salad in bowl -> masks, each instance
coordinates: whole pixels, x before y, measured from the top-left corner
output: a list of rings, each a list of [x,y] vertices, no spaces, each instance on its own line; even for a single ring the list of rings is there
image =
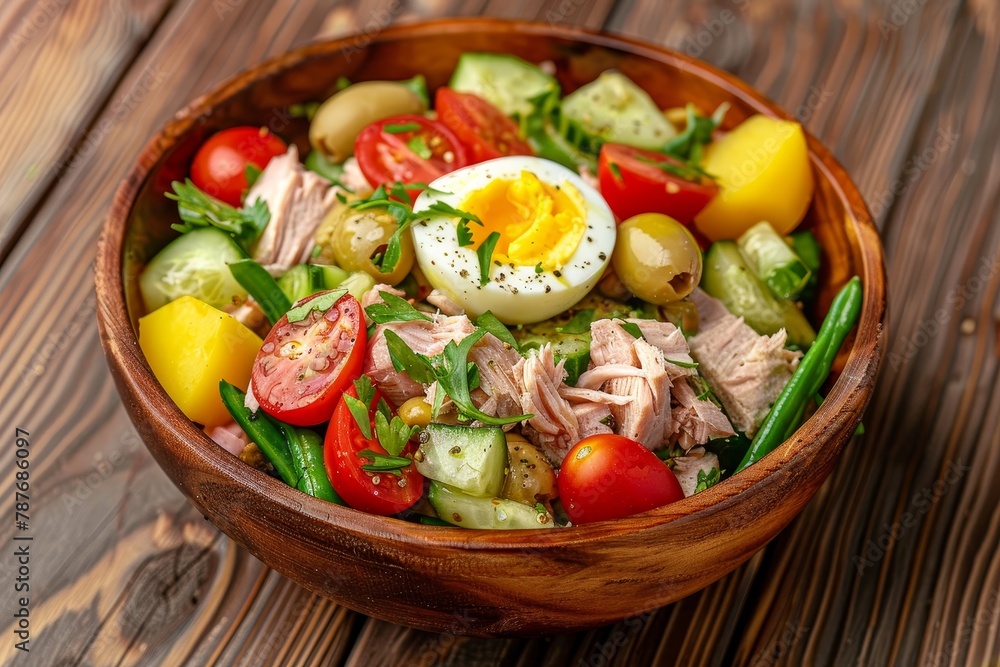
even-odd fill
[[[814,180],[805,133],[796,122],[757,114],[727,126],[727,106],[659,108],[640,83],[612,69],[564,96],[550,62],[530,62],[511,55],[471,52],[461,55],[448,84],[429,91],[423,79],[342,81],[333,96],[295,108],[309,122],[308,153],[267,128],[236,125],[207,137],[167,196],[177,201],[176,237],[147,263],[138,281],[146,313],[138,322],[139,344],[153,373],[176,405],[231,455],[318,499],[408,521],[477,529],[552,529],[632,516],[699,493],[755,463],[785,441],[824,399],[819,393],[862,308],[860,279],[847,279],[818,328],[805,317],[817,292],[824,253],[812,232],[797,230],[813,202]]]

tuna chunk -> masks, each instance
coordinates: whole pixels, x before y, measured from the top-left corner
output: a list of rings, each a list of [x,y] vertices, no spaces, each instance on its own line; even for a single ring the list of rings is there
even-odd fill
[[[524,360],[517,351],[488,332],[472,349],[469,354],[469,361],[476,363],[479,370],[480,388],[487,398],[479,407],[482,411],[495,416],[506,417],[522,414],[521,406],[524,383],[515,366]]]
[[[703,473],[703,478],[719,474],[719,461],[716,454],[707,451],[701,446],[693,449],[684,456],[673,458],[674,466],[673,471],[686,497],[693,495],[697,487],[699,473]]]
[[[700,321],[699,333],[689,340],[692,356],[699,362],[699,370],[737,428],[750,437],[755,434],[771,406],[797,367],[801,354],[785,349],[786,333],[783,329],[770,336],[759,335],[741,319],[729,313],[721,302],[698,289],[691,296],[698,309]]]
[[[426,301],[440,310],[440,312],[446,315],[457,315],[464,314],[464,309],[456,303],[448,296],[444,293],[434,288],[426,297]]]
[[[562,363],[555,364],[550,344],[546,345],[517,364],[514,369],[520,376],[524,389],[522,394],[520,407],[523,413],[534,415],[525,423],[524,435],[544,452],[547,458],[556,466],[560,465],[565,455],[573,445],[581,439],[577,415],[567,400],[560,396],[559,389],[563,384],[566,376]]]
[[[431,321],[403,321],[386,323],[377,326],[369,344],[364,371],[378,387],[390,402],[398,406],[410,398],[424,395],[425,388],[402,371],[396,371],[392,364],[384,334],[385,330],[392,330],[415,352],[429,356],[438,355],[449,341],[459,342],[473,331],[473,326],[465,316],[450,317],[438,316]]]
[[[296,264],[307,261],[315,244],[313,238],[317,228],[336,202],[336,188],[331,187],[328,181],[315,173],[305,170],[299,161],[296,147],[292,144],[286,154],[272,159],[247,194],[246,201],[251,204],[261,199],[268,205],[270,220],[253,248],[252,256],[274,276],[280,275]]]
[[[687,379],[683,379],[674,386],[674,397],[676,401],[672,411],[673,420],[668,441],[677,444],[686,450],[712,439],[729,437],[735,434],[730,421],[718,406],[709,400],[699,399],[698,395]]]
[[[623,402],[606,401],[615,424],[615,432],[638,441],[651,450],[675,443],[686,449],[714,438],[732,435],[733,431],[726,417],[714,403],[700,398],[688,382],[697,375],[682,334],[673,324],[635,320],[644,336],[637,339],[623,329],[619,322],[605,319],[595,321],[591,326],[591,359],[595,366],[581,375],[577,391],[598,391],[627,399]],[[563,395],[571,400],[582,397],[564,390]],[[592,400],[598,401],[598,397],[588,396]]]
[[[594,402],[575,403],[572,407],[578,422],[580,439],[599,434],[609,434],[613,432],[612,426],[613,418],[607,404]]]

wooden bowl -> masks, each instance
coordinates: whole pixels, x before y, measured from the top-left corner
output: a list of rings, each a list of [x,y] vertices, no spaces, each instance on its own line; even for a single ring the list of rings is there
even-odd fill
[[[153,456],[190,501],[219,528],[267,564],[308,589],[371,616],[422,629],[480,636],[525,635],[569,631],[605,624],[675,601],[721,578],[768,543],[807,503],[830,473],[871,396],[883,344],[885,284],[881,243],[861,196],[840,165],[814,137],[807,136],[817,189],[806,225],[816,233],[827,254],[817,315],[822,315],[835,291],[853,274],[862,276],[865,300],[858,331],[841,352],[839,378],[829,387],[826,402],[785,444],[751,468],[695,496],[632,518],[548,531],[478,531],[424,526],[356,511],[312,498],[245,464],[216,445],[180,412],[157,382],[138,347],[135,324],[142,311],[137,278],[145,262],[175,234],[168,227],[176,216],[176,205],[162,196],[172,180],[184,177],[198,144],[212,132],[238,124],[262,125],[307,149],[305,121],[289,115],[289,104],[326,99],[342,74],[353,80],[407,78],[422,72],[432,88],[444,84],[462,51],[506,51],[533,61],[554,60],[564,91],[572,90],[613,67],[640,83],[663,108],[692,101],[706,110],[728,101],[727,127],[757,113],[785,118],[789,116],[737,78],[680,54],[623,38],[549,25],[476,19],[440,21],[387,29],[375,36],[351,38],[311,45],[253,68],[189,105],[150,142],[118,191],[100,241],[96,280],[102,343],[127,410]]]

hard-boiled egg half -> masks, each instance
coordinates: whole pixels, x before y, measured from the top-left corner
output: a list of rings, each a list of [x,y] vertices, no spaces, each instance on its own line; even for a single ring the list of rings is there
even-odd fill
[[[615,246],[616,230],[613,214],[599,193],[583,181],[578,174],[555,162],[531,156],[510,156],[487,161],[446,174],[433,182],[416,200],[413,210],[454,209],[474,215],[483,223],[463,222],[455,214],[438,213],[417,219],[412,228],[417,261],[428,281],[474,317],[488,310],[507,325],[537,322],[561,313],[583,298],[596,284],[610,260]],[[480,261],[494,232],[496,241],[489,259],[487,279],[483,284]]]

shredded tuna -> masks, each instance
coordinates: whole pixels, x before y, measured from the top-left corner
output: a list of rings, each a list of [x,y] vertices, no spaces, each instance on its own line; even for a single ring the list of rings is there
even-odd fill
[[[363,294],[360,302],[363,308],[367,308],[368,306],[383,302],[382,293],[386,292],[395,296],[401,297],[405,297],[405,292],[389,285],[380,283],[375,285],[374,287]]]
[[[615,432],[638,441],[651,450],[675,443],[686,449],[714,438],[732,435],[733,431],[726,417],[716,405],[698,397],[689,384],[689,379],[696,375],[682,335],[672,324],[636,320],[644,337],[636,339],[615,320],[603,319],[591,324],[591,360],[596,365],[581,376],[578,386],[585,390],[598,390],[625,399],[610,403],[609,408],[615,423]],[[647,332],[651,340],[644,338]]]
[[[673,422],[668,440],[687,450],[697,445],[703,444],[712,439],[729,437],[735,434],[731,424],[726,416],[716,404],[700,398],[686,379],[677,383],[673,390],[676,403],[672,411]]]
[[[203,430],[214,441],[226,450],[236,456],[239,456],[243,450],[250,441],[242,429],[233,420],[224,426],[207,427]]]
[[[623,405],[627,403],[631,400],[629,397],[610,394],[599,390],[571,386],[563,385],[558,389],[561,396],[571,403],[594,403],[606,405]]]
[[[434,288],[426,298],[427,302],[439,309],[440,312],[446,315],[457,315],[464,314],[465,310],[444,293]]]
[[[524,390],[524,384],[515,367],[524,361],[517,351],[488,332],[469,352],[469,361],[475,362],[479,370],[480,388],[487,398],[479,407],[482,411],[495,416],[508,417],[521,414],[521,397]]]
[[[297,148],[292,144],[285,154],[272,159],[247,194],[246,201],[252,203],[260,199],[267,204],[270,214],[270,220],[253,248],[252,256],[274,276],[280,275],[296,264],[304,262],[309,258],[313,248],[313,237],[322,220],[335,204],[337,188],[331,187],[329,182],[319,175],[304,169],[298,158]]]
[[[693,495],[697,486],[699,471],[706,476],[712,475],[713,468],[718,474],[719,468],[719,461],[716,454],[707,451],[702,447],[696,447],[683,456],[673,458],[674,466],[673,471],[686,497]]]
[[[559,388],[564,385],[566,374],[562,362],[556,365],[550,344],[532,352],[527,359],[522,359],[513,370],[521,375],[524,390],[521,396],[520,407],[524,413],[533,415],[527,422],[526,437],[542,450],[548,459],[556,466],[560,465],[565,455],[574,444],[580,440],[579,423],[576,414],[568,402],[559,393]]]
[[[700,372],[724,407],[736,427],[750,437],[755,434],[775,399],[790,379],[802,354],[785,349],[787,337],[783,329],[771,336],[759,335],[741,319],[730,314],[721,302],[697,289],[691,296],[698,309],[700,321],[699,333],[689,340],[693,357],[698,361]]]
[[[459,342],[473,331],[472,323],[464,316],[451,317],[437,316],[431,321],[402,321],[385,323],[377,326],[369,343],[364,372],[369,375],[389,401],[398,406],[410,398],[425,395],[425,388],[402,371],[396,371],[390,357],[384,334],[385,330],[392,330],[415,352],[429,356],[438,355],[449,341]]]
[[[609,434],[613,432],[611,426],[613,419],[608,405],[594,402],[573,404],[573,410],[579,424],[579,435],[580,439],[599,434]]]

